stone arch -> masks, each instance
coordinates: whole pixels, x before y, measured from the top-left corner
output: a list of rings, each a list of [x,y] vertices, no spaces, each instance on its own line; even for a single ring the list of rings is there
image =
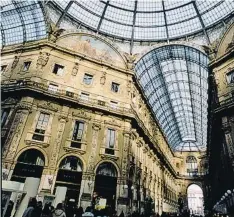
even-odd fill
[[[220,38],[217,46],[217,53],[216,58],[218,58],[224,55],[226,52],[230,43],[234,43],[234,23],[233,23],[229,26],[228,27],[224,33]]]
[[[121,176],[120,175],[120,170],[117,164],[114,162],[110,160],[103,160],[105,161],[100,161],[96,166],[94,172],[96,175],[98,167],[103,163],[109,163],[113,164],[117,172],[117,177]]]
[[[82,42],[81,38],[84,37],[88,38],[89,42],[93,39],[96,41],[99,41],[104,47],[109,49],[110,52],[114,51],[113,52],[112,54],[114,55],[114,53],[116,54],[116,58],[114,59],[119,63],[117,64],[113,62],[113,65],[118,66],[119,66],[126,69],[128,67],[127,60],[125,56],[120,49],[116,44],[110,41],[104,37],[100,36],[88,31],[78,30],[74,30],[76,31],[65,31],[61,36],[57,38],[56,43],[58,45],[67,48],[65,49],[70,49],[76,51],[76,49],[74,50],[75,47],[73,46],[67,47],[69,46],[64,46],[63,43],[64,39],[67,43],[67,40],[73,40],[75,36],[76,37],[79,38],[78,42],[81,42],[82,46],[81,46],[83,49],[83,45],[87,48],[90,46],[86,46],[84,45],[89,45],[93,43],[88,43],[82,44]],[[95,57],[95,55],[94,55],[96,51],[105,51],[103,50],[99,50],[94,46],[92,46],[94,52],[86,52],[89,50],[78,49],[85,51],[85,56]],[[110,63],[110,61],[106,61],[109,65]],[[105,63],[105,60],[103,60],[104,61]],[[121,61],[121,65],[120,63]]]
[[[26,151],[31,149],[35,149],[39,151],[43,154],[45,161],[44,167],[48,167],[48,157],[44,149],[41,148],[37,146],[33,146],[33,145],[31,146],[22,148],[17,154],[15,158],[14,163],[17,163],[17,160],[22,153]]]
[[[203,202],[204,194],[203,190],[199,185],[195,184],[190,184],[187,188],[187,195],[188,209],[190,210],[190,214],[193,214],[204,215],[204,204]]]
[[[65,154],[61,156],[57,162],[57,166],[56,168],[58,171],[59,167],[60,163],[61,165],[62,160],[63,160],[67,157],[72,156],[77,157],[82,163],[82,171],[85,172],[87,167],[86,163],[82,156],[79,155],[75,153],[67,153],[69,154]]]

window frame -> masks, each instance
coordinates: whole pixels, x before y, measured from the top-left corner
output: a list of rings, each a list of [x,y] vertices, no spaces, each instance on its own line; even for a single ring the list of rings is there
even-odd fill
[[[85,101],[89,101],[90,94],[89,93],[81,92],[80,97],[80,99]],[[86,96],[86,98],[84,97],[82,96]]]
[[[234,84],[234,69],[230,70],[230,71],[226,73],[226,80],[228,85],[230,85]],[[229,76],[231,76],[230,78],[229,80]]]
[[[53,74],[59,76],[63,76],[65,72],[65,66],[64,66],[60,64],[55,63],[52,71]],[[60,72],[59,74],[59,70],[62,69],[62,73]],[[55,73],[56,68],[57,70]]]
[[[85,122],[81,120],[75,120],[72,132],[71,142],[70,143],[70,147],[80,149],[82,148],[82,143],[84,143],[83,140],[84,142],[85,130]],[[81,138],[75,138],[74,133],[75,135],[75,130],[76,132],[76,137],[78,136],[80,128],[80,124],[82,124],[83,125],[81,134]],[[76,126],[78,126],[78,127],[77,129]],[[77,124],[78,122],[78,125]]]
[[[44,141],[45,135],[49,125],[50,118],[50,114],[49,114],[45,112],[40,112],[35,126],[34,132],[32,138],[34,140],[40,141]],[[39,123],[39,121],[43,122],[39,125],[41,126],[44,126],[40,128],[38,127]],[[44,116],[40,121],[41,115],[45,115]],[[45,117],[47,117],[47,122],[43,121],[45,120]],[[42,124],[45,122],[47,124]]]
[[[3,64],[2,66],[1,64],[1,74],[5,73],[7,70],[8,65],[7,64]],[[2,67],[5,67],[3,71],[2,68]]]
[[[110,128],[108,127],[107,129],[105,149],[105,154],[111,155],[115,155],[116,144],[116,140],[117,134],[116,129]],[[111,135],[111,132],[114,132],[114,138],[113,135]],[[112,142],[112,146],[111,144]]]
[[[22,71],[24,71],[25,72],[28,71],[31,65],[32,61],[26,61],[23,63]],[[26,67],[26,64],[29,63],[29,65]],[[26,67],[26,68],[25,68]]]
[[[111,92],[115,93],[119,93],[120,91],[120,84],[116,82],[113,82],[112,80],[111,87]],[[117,90],[114,89],[117,87]],[[116,86],[116,87],[115,88],[115,86]]]
[[[83,79],[82,83],[89,86],[92,85],[94,76],[93,75],[88,73],[84,73]],[[86,81],[89,81],[90,80],[90,83],[86,83]],[[90,78],[92,79],[88,79],[89,78]]]

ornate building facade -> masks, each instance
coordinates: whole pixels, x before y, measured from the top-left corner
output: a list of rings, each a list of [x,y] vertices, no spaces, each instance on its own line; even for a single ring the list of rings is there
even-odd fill
[[[9,1],[2,6],[3,21],[1,35],[1,89],[2,93],[1,110],[2,179],[5,183],[26,183],[27,177],[36,177],[40,183],[36,191],[38,199],[56,198],[58,189],[65,189],[58,202],[72,201],[84,208],[95,204],[97,198],[104,198],[106,205],[118,211],[126,213],[136,211],[140,213],[152,210],[157,213],[168,212],[180,212],[191,209],[192,204],[196,204],[196,213],[202,214],[212,210],[224,213],[232,214],[234,201],[233,138],[233,84],[234,80],[233,63],[233,12],[234,4],[223,1],[208,4],[204,1],[193,1],[183,4],[177,1],[173,6],[169,1],[149,2],[147,7],[139,1],[131,1],[127,4],[109,1],[62,1],[61,5],[56,1],[35,1],[18,3]],[[193,198],[193,192],[188,193],[188,188],[194,184],[200,187],[197,193],[200,198],[199,202]],[[155,28],[154,22],[163,18],[164,22]],[[222,36],[216,47],[218,35]],[[194,199],[188,203],[188,196]],[[216,8],[223,13],[215,13]]]
[[[234,145],[233,141],[234,137],[233,130],[233,117],[234,113],[233,102],[233,95],[234,57],[233,59],[234,49],[233,45],[234,37],[234,27],[232,24],[216,45],[216,53],[211,56],[212,60],[210,64],[211,72],[210,80],[211,84],[210,101],[210,106],[211,108],[209,122],[209,134],[208,150],[207,152],[209,160],[209,179],[207,188],[209,188],[210,198],[210,206],[215,206],[215,209],[220,210],[228,210],[229,213],[233,211],[234,206],[232,202],[234,191],[233,193],[234,183]]]
[[[177,210],[179,193],[183,192],[184,197],[186,197],[186,190],[191,180],[190,172],[198,175],[198,171],[186,171],[186,156],[192,153],[179,153],[175,154],[168,145],[162,132],[152,116],[134,76],[131,62],[103,39],[82,32],[75,34],[66,34],[55,42],[43,40],[33,43],[26,44],[22,47],[9,46],[3,50],[2,55],[2,107],[2,139],[3,161],[3,179],[8,180],[22,182],[29,176],[37,177],[41,179],[38,191],[40,195],[54,194],[57,186],[67,186],[66,200],[73,199],[79,204],[85,207],[91,203],[96,195],[106,197],[108,204],[120,210],[144,210],[146,201],[150,199],[156,212],[168,211],[173,212]],[[95,56],[99,51],[89,42],[94,40],[111,50],[102,56]],[[64,43],[71,44],[80,39],[77,50],[65,48]],[[202,154],[196,153],[197,165],[200,164]],[[97,57],[107,58],[107,60],[98,59]],[[85,38],[82,42],[81,36]],[[202,180],[198,177],[198,182]],[[187,182],[184,177],[188,177]]]

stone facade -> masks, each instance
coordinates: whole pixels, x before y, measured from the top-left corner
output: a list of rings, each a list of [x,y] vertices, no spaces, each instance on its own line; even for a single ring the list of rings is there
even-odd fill
[[[210,105],[211,111],[209,115],[208,149],[207,153],[209,160],[209,180],[206,184],[206,187],[209,197],[208,205],[210,209],[214,208],[223,212],[225,206],[227,207],[226,212],[230,215],[234,213],[234,206],[229,203],[230,198],[234,198],[234,193],[230,194],[230,190],[232,191],[234,187],[234,125],[233,121],[234,119],[234,80],[233,82],[234,74],[234,24],[228,26],[227,30],[217,43],[212,47],[215,53],[211,54],[211,59],[210,66],[211,70],[210,79]],[[221,201],[223,195],[225,199]]]

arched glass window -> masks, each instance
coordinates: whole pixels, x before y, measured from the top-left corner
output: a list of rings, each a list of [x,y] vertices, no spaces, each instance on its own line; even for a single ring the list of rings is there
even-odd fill
[[[74,156],[67,156],[69,157],[65,157],[62,161],[59,166],[60,169],[71,170],[79,172],[83,171],[82,170],[82,166],[83,168],[81,160],[78,157]]]
[[[197,160],[194,156],[188,156],[186,160],[187,168],[187,173],[190,177],[191,176],[197,175],[198,171]]]
[[[18,162],[27,164],[31,164],[39,166],[44,166],[45,162],[45,159],[43,154],[39,151],[35,149],[31,149],[27,150],[20,155],[17,161]]]
[[[117,177],[117,171],[115,167],[112,163],[106,162],[107,163],[103,163],[98,166],[96,173],[98,175],[102,175],[106,176]]]

